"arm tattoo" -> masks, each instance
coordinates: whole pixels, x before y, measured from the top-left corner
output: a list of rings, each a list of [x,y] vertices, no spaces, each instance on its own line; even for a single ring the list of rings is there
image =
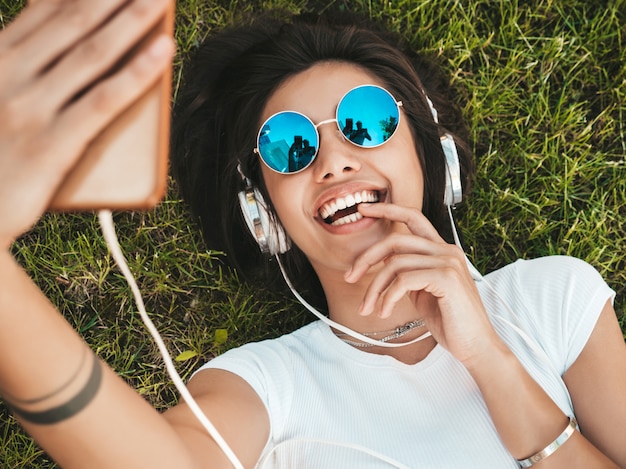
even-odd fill
[[[25,404],[30,405],[40,403],[55,396],[57,394],[61,392],[73,382],[78,376],[84,365],[86,358],[89,354],[89,349],[85,347],[81,356],[81,360],[76,370],[70,378],[63,384],[57,389],[43,396],[37,398],[31,399],[20,399],[5,393],[4,398],[9,401],[16,404]]]
[[[24,410],[8,403],[8,406],[16,416],[27,422],[42,425],[49,425],[57,423],[70,418],[81,411],[92,401],[100,387],[102,376],[102,367],[98,357],[94,354],[94,359],[91,373],[85,385],[75,396],[65,403],[47,410],[34,412]]]

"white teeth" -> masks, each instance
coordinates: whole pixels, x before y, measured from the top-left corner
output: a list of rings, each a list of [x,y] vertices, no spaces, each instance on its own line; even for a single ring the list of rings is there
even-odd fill
[[[356,204],[356,202],[355,197],[351,195],[347,195],[345,198],[346,206],[349,207],[350,207]]]
[[[326,205],[320,209],[320,214],[323,220],[329,217],[333,212],[332,213],[331,208]]]
[[[322,219],[326,219],[333,216],[337,211],[342,210],[363,202],[378,202],[379,198],[378,192],[374,191],[363,190],[343,197],[339,197],[331,201],[326,203],[319,209],[319,213]],[[357,221],[363,217],[358,212],[334,221],[332,224],[335,225],[343,224]]]
[[[359,213],[357,212],[352,214],[345,217],[343,217],[333,222],[332,225],[336,226],[345,224],[349,223],[353,223],[363,218],[363,216]]]

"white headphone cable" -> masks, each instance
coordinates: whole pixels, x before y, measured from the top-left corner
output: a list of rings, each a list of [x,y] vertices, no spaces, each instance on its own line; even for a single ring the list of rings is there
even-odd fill
[[[192,412],[206,430],[215,441],[236,469],[243,469],[244,467],[223,437],[204,413],[191,395],[177,371],[169,353],[158,331],[147,314],[140,290],[128,266],[121,250],[114,226],[111,211],[102,209],[98,214],[99,223],[104,237],[110,252],[130,287],[142,320],[153,338],[163,358],[167,372],[182,397]]]
[[[243,466],[228,444],[201,409],[189,392],[177,371],[166,347],[158,331],[147,314],[141,293],[121,251],[113,223],[111,210],[102,210],[97,213],[103,235],[112,256],[130,287],[141,318],[156,344],[163,358],[166,369],[175,386],[195,416],[224,453],[236,469],[243,469]],[[326,317],[306,301],[293,286],[286,273],[280,257],[275,255],[277,262],[286,283],[293,294],[303,306],[321,320],[330,326],[363,342],[378,346],[391,348],[405,346],[420,341],[432,335],[429,331],[410,341],[403,343],[392,343],[379,341],[359,333]],[[536,354],[545,360],[545,353],[521,330],[517,327],[498,315],[493,315],[498,319],[509,324],[525,341]],[[448,211],[454,236],[455,244],[462,248],[456,229],[450,205]],[[475,280],[483,281],[484,277],[478,271],[466,258],[471,273]],[[499,297],[489,283],[485,282],[492,291]],[[505,307],[510,309],[507,303],[500,298]]]
[[[292,293],[304,307],[325,323],[334,328],[354,338],[375,346],[394,348],[406,346],[418,342],[431,336],[430,330],[414,339],[410,341],[399,343],[391,343],[373,339],[349,328],[332,320],[320,312],[303,298],[297,291],[287,275],[282,262],[278,254],[276,254],[275,257],[278,263],[280,270],[285,281]]]
[[[299,302],[319,319],[328,325],[354,338],[371,345],[392,348],[403,347],[425,339],[432,335],[429,331],[410,341],[399,343],[382,342],[382,341],[373,339],[349,328],[332,320],[320,312],[303,298],[294,287],[287,274],[279,255],[277,253],[275,257],[283,277],[289,289]],[[462,249],[458,234],[455,225],[450,205],[447,206],[452,228],[455,244]],[[472,276],[475,280],[483,281],[483,277],[469,261],[466,256],[466,260]],[[429,99],[429,104],[433,113],[436,122],[436,113]]]

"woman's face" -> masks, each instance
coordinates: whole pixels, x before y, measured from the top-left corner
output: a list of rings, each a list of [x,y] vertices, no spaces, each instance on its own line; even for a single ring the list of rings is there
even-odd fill
[[[309,167],[298,173],[286,175],[277,173],[261,164],[262,172],[271,200],[285,229],[294,242],[306,255],[320,276],[320,269],[328,268],[345,271],[362,251],[393,231],[406,231],[406,226],[371,218],[346,217],[329,225],[323,218],[334,210],[334,205],[358,194],[369,199],[375,198],[382,203],[391,203],[421,209],[423,197],[423,176],[412,135],[405,116],[401,114],[399,126],[391,139],[377,148],[360,148],[347,141],[334,122],[319,126],[320,143],[317,157]],[[286,110],[297,111],[307,116],[315,123],[334,118],[337,105],[346,92],[359,85],[370,84],[385,86],[376,77],[364,69],[352,64],[340,62],[323,62],[286,80],[269,99],[262,115],[261,121],[278,112]],[[401,101],[403,96],[395,96],[396,100]]]

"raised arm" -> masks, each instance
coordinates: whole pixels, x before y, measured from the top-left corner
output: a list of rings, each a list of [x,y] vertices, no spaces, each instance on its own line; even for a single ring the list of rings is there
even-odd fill
[[[72,99],[95,77],[122,56],[143,32],[149,30],[165,10],[167,0],[39,0],[28,7],[0,36],[0,236],[0,396],[12,409],[24,427],[62,467],[165,467],[231,467],[206,433],[202,432],[183,404],[167,418],[157,412],[98,359],[14,260],[10,252],[11,243],[36,222],[65,175],[77,161],[86,145],[124,108],[152,85],[172,58],[173,45],[167,37],[155,40],[150,48],[113,76],[76,100]],[[211,382],[205,382],[194,390],[202,399],[212,419],[232,424],[214,403],[231,403],[243,395],[250,404],[239,408],[256,412],[262,422],[265,414],[261,403],[240,379],[230,380],[240,392],[223,392],[229,387],[223,382],[211,392]],[[96,27],[110,17],[104,28]],[[232,421],[245,424],[244,417]],[[259,442],[268,436],[260,432]]]
[[[51,456],[63,467],[118,467],[194,467],[193,460],[174,431],[154,409],[120,379],[95,356],[4,249],[0,255],[0,389],[7,404],[16,410],[16,415],[24,427]]]

